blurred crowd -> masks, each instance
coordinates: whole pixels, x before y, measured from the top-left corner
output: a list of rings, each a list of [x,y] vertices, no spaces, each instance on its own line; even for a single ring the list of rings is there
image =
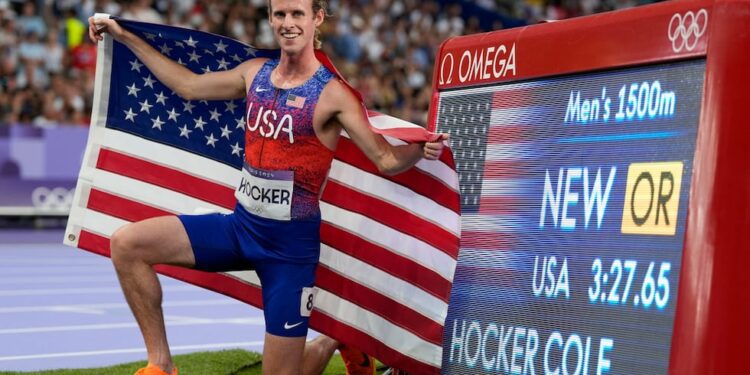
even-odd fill
[[[274,47],[273,36],[267,21],[267,0],[24,0],[0,0],[0,125],[29,124],[42,127],[72,124],[87,125],[91,111],[97,47],[87,38],[87,18],[98,11],[130,19],[181,26],[225,35],[262,48]],[[504,28],[502,20],[517,25],[534,23],[544,19],[561,19],[637,5],[645,0],[488,0],[468,1],[428,0],[328,0],[330,17],[321,29],[324,48],[341,72],[363,95],[369,108],[420,124],[425,124],[431,91],[432,70],[438,45],[448,37]],[[496,21],[487,26],[479,21],[488,17]]]

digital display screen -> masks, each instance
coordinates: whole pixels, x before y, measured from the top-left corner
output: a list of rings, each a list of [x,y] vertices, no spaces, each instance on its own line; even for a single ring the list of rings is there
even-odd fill
[[[462,222],[461,248],[445,325],[442,369],[445,374],[550,374],[554,375],[637,374],[666,374],[668,369],[697,131],[704,83],[705,59],[442,91],[439,97],[436,120],[437,131],[449,133],[460,179]]]

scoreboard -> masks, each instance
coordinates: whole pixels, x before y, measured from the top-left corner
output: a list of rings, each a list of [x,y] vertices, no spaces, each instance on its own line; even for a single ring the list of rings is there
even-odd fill
[[[742,267],[750,258],[750,125],[746,119],[750,57],[750,1],[685,1],[666,3],[516,29],[449,39],[442,45],[436,62],[430,124],[434,131],[449,133],[460,181],[462,225],[461,246],[443,339],[443,372],[449,374],[667,374],[743,373],[750,319],[750,278]]]

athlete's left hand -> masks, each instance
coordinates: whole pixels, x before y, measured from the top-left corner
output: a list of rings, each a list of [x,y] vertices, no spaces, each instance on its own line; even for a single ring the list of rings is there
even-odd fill
[[[430,160],[437,160],[440,156],[445,146],[445,141],[449,140],[449,134],[443,133],[434,141],[426,142],[423,146],[423,158]]]

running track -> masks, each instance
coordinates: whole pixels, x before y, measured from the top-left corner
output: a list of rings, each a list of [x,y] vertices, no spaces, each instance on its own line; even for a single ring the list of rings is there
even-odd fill
[[[145,349],[136,324],[124,299],[109,259],[62,245],[62,231],[49,232],[10,230],[0,230],[0,371],[24,371],[50,369],[96,367],[145,359]],[[264,328],[261,310],[212,292],[166,277],[161,277],[164,294],[164,310],[169,340],[173,354],[239,348],[261,352]],[[310,337],[317,335],[312,331]]]

